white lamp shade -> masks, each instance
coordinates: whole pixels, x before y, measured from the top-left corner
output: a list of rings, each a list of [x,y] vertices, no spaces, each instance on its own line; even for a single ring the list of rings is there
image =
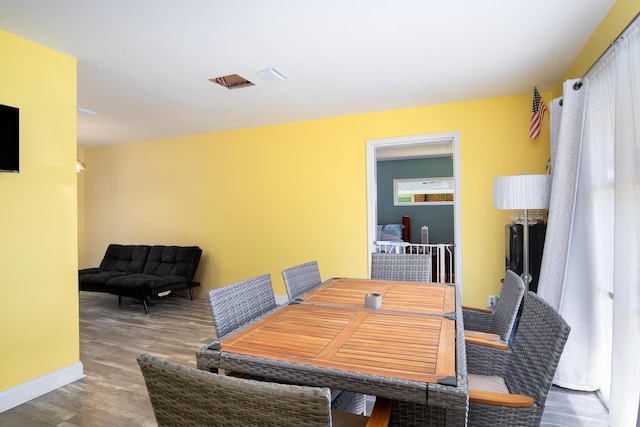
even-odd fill
[[[549,205],[551,182],[551,175],[532,175],[525,174],[521,175],[499,177],[494,179],[494,206],[498,209],[547,209]]]

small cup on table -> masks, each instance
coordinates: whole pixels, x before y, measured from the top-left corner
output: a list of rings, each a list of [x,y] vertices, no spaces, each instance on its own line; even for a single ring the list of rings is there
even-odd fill
[[[365,296],[365,306],[366,308],[375,309],[379,309],[381,308],[382,300],[382,295],[378,293],[367,293]]]

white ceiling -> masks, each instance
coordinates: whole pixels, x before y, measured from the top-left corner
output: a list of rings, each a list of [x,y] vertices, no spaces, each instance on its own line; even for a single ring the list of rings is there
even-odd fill
[[[78,58],[78,106],[98,112],[94,115],[78,113],[78,146],[83,148],[176,136],[426,105],[531,93],[534,85],[546,92],[559,80],[609,10],[615,0],[541,0],[530,2],[508,0],[241,0],[0,0],[0,29]],[[208,78],[237,73],[253,82],[256,86],[229,90],[210,82]],[[291,78],[286,81],[272,84],[256,74],[256,70],[276,66]]]

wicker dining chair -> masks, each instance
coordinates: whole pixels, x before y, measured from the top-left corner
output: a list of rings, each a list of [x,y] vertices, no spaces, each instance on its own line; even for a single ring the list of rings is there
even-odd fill
[[[528,292],[525,298],[517,332],[511,349],[503,350],[467,342],[466,347],[468,376],[469,402],[468,426],[539,426],[547,397],[561,355],[571,328],[554,309],[533,292]]]
[[[222,337],[240,328],[277,307],[269,273],[216,288],[212,289],[207,292],[215,330],[218,338]]]
[[[207,295],[217,338],[221,338],[239,329],[278,308],[276,302],[269,273],[216,288],[208,291]],[[207,345],[196,351],[196,360],[199,369],[214,372],[218,371],[210,356],[210,351]]]
[[[390,413],[390,401],[378,398],[370,417],[331,410],[329,388],[323,388],[284,384],[230,377],[199,370],[143,353],[137,360],[145,381],[156,420],[159,426],[223,426],[227,427],[276,426],[280,427],[295,426],[321,427],[332,426],[387,426]]]
[[[283,270],[282,274],[287,293],[290,301],[294,300],[306,294],[322,284],[321,277],[317,261],[311,261],[306,263],[302,264]]]
[[[462,306],[465,331],[465,338],[468,340],[480,339],[481,340],[498,341],[506,344],[509,340],[526,288],[523,279],[514,272],[510,270],[506,270],[505,275],[499,296],[494,310],[466,306]]]
[[[380,253],[371,253],[371,279],[380,280],[400,281],[423,282],[431,282],[431,254],[402,254]]]

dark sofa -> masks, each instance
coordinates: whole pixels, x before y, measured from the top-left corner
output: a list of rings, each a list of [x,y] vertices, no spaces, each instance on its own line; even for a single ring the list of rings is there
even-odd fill
[[[122,297],[131,297],[140,300],[144,306],[145,313],[149,312],[150,298],[155,297],[162,293],[187,289],[192,300],[194,295],[192,289],[201,284],[193,281],[202,253],[201,249],[197,246],[132,245],[110,244],[99,267],[79,270],[79,291],[104,292],[119,296],[119,304],[122,304]]]

